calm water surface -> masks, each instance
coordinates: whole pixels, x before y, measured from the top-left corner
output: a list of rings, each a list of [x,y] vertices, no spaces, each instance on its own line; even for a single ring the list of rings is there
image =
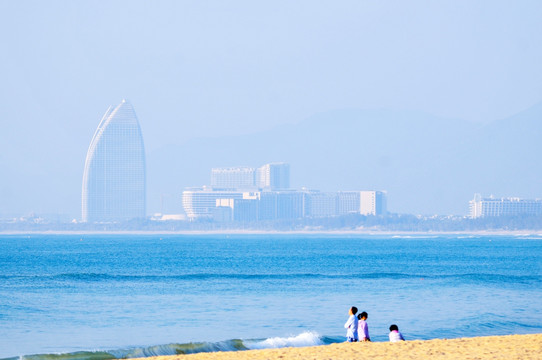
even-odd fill
[[[421,339],[542,332],[542,236],[422,236],[402,237],[358,235],[11,235],[0,236],[0,358],[34,354],[108,351],[121,358],[129,348],[132,354],[172,353],[183,344],[191,342],[220,345],[225,349],[319,344],[343,340],[347,309],[353,305],[369,313],[368,323],[373,340],[386,341],[389,324],[396,323],[407,339]],[[243,339],[242,346],[231,339]]]

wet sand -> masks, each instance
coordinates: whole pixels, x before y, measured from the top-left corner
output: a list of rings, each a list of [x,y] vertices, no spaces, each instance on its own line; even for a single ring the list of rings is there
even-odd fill
[[[499,336],[452,339],[439,339],[423,341],[410,341],[395,343],[382,342],[378,343],[344,343],[302,348],[289,348],[227,352],[202,353],[187,355],[163,356],[148,358],[154,360],[239,360],[268,359],[272,360],[287,359],[310,359],[317,360],[340,359],[369,359],[373,360],[388,359],[521,359],[542,359],[542,333],[532,335],[521,335]]]

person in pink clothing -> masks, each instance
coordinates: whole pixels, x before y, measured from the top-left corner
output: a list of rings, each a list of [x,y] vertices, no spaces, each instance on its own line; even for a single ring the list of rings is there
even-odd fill
[[[358,315],[358,333],[359,341],[371,341],[369,334],[368,326],[366,321],[368,317],[368,316],[367,312],[363,312]]]

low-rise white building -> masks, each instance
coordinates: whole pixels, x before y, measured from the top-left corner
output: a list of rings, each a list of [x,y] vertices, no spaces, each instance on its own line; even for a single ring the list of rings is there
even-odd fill
[[[201,188],[194,188],[183,191],[182,198],[183,207],[188,218],[193,219],[203,217],[212,217],[217,204],[217,199],[243,199],[243,192],[239,191],[224,191],[218,190],[216,191],[208,187]]]
[[[507,216],[530,215],[542,215],[542,199],[523,199],[515,197],[503,198],[493,198],[495,197],[484,198],[479,194],[475,194],[474,199],[469,202],[470,218],[491,217]]]

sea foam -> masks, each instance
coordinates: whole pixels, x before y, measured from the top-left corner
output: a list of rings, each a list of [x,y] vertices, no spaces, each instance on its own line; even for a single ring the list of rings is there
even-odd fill
[[[287,337],[278,337],[268,338],[262,341],[253,342],[251,341],[245,341],[245,346],[250,349],[263,349],[272,348],[295,347],[306,347],[310,346],[323,345],[324,343],[321,338],[317,333],[313,332],[304,332],[295,336]]]

